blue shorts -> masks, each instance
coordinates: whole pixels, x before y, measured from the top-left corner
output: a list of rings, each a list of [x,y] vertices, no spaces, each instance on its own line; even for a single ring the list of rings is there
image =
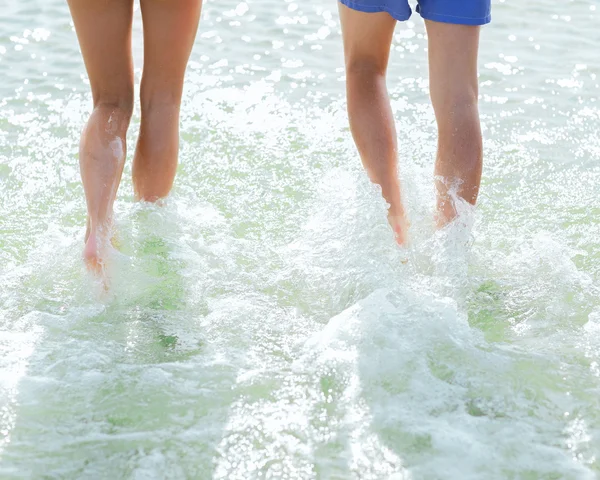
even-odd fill
[[[482,25],[491,22],[491,0],[418,0],[417,11],[424,19],[446,23],[468,25]],[[340,0],[341,3],[354,10],[371,13],[376,12],[387,12],[395,19],[401,21],[408,20],[413,12],[407,0]]]

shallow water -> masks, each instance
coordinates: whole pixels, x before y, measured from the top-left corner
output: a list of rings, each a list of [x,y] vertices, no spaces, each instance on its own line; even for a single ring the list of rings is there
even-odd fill
[[[495,2],[493,23],[483,30],[480,63],[482,117],[486,155],[482,193],[470,233],[457,226],[435,235],[432,227],[435,126],[427,95],[426,39],[420,17],[397,27],[388,83],[398,124],[401,166],[413,227],[413,245],[407,253],[395,248],[376,189],[365,179],[347,128],[339,22],[334,1],[208,1],[189,69],[182,116],[181,164],[173,194],[162,208],[134,203],[128,163],[116,206],[120,253],[111,268],[112,287],[107,294],[86,275],[80,257],[83,242],[85,209],[77,162],[78,134],[91,108],[88,84],[65,3],[58,0],[4,2],[0,26],[0,305],[0,478],[431,479],[594,479],[600,474],[600,182],[598,10],[594,0]],[[135,23],[136,73],[141,66],[139,11]],[[140,112],[136,110],[128,144],[133,145]]]

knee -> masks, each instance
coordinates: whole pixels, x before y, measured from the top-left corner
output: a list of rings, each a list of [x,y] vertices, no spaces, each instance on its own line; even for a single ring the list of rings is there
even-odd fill
[[[478,117],[478,96],[477,85],[471,85],[465,84],[457,88],[453,88],[449,87],[441,92],[431,92],[432,102],[435,110],[439,117],[449,119],[467,121]]]
[[[164,88],[154,88],[147,86],[142,88],[140,94],[140,101],[142,113],[147,112],[160,112],[176,110],[180,108],[182,93],[182,89]]]
[[[94,99],[94,113],[105,116],[111,130],[115,130],[115,133],[123,133],[128,128],[133,111],[133,91],[129,91],[119,95],[100,95]]]
[[[374,57],[366,56],[355,56],[349,55],[346,61],[346,72],[349,79],[356,78],[368,79],[371,78],[384,77],[386,73],[386,63]]]

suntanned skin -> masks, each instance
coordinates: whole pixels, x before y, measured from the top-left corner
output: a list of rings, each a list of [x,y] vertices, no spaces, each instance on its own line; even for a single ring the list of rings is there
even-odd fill
[[[482,166],[482,140],[478,109],[477,59],[480,27],[442,23],[425,20],[428,37],[430,93],[438,128],[438,146],[434,173],[437,190],[436,223],[441,228],[457,216],[451,193],[475,205],[479,189]],[[351,131],[364,166],[373,182],[381,186],[383,196],[389,205],[388,219],[399,244],[404,245],[408,239],[408,224],[401,196],[401,186],[398,179],[396,130],[386,87],[386,72],[396,20],[387,13],[363,13],[339,4],[344,44],[348,112]]]
[[[85,238],[84,259],[90,270],[100,272],[111,246],[113,206],[119,185],[127,152],[126,137],[133,108],[134,77],[131,47],[133,0],[68,0],[92,90],[93,110],[81,136],[80,149],[80,167],[88,211],[87,230]],[[202,4],[201,0],[141,0],[144,35],[144,65],[141,84],[141,121],[140,132],[134,157],[133,180],[136,199],[155,201],[168,195],[173,183],[178,160],[179,134],[179,112],[186,67],[197,30]]]

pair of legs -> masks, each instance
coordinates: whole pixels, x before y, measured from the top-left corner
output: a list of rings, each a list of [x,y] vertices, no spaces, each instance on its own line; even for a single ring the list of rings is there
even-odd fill
[[[457,214],[451,197],[453,193],[474,205],[478,194],[482,165],[482,143],[478,109],[477,59],[480,27],[443,23],[425,20],[428,36],[430,93],[438,128],[438,145],[435,173],[437,192],[437,222],[440,227],[451,221]],[[396,20],[386,12],[366,13],[357,11],[340,4],[346,68],[348,111],[351,131],[363,163],[372,181],[381,186],[383,196],[389,205],[389,220],[399,244],[406,243],[408,226],[401,197],[397,168],[397,141],[394,121],[386,86],[386,71]]]
[[[110,247],[113,206],[121,178],[127,150],[126,137],[133,108],[134,77],[131,45],[133,10],[133,0],[68,0],[92,90],[93,110],[81,136],[79,158],[88,214],[84,259],[90,268],[97,270],[101,268],[107,251]],[[134,157],[133,180],[136,197],[141,200],[154,201],[167,195],[172,187],[177,165],[179,138],[179,114],[185,71],[198,26],[202,0],[141,0],[144,36],[144,64],[141,85],[141,125]]]

